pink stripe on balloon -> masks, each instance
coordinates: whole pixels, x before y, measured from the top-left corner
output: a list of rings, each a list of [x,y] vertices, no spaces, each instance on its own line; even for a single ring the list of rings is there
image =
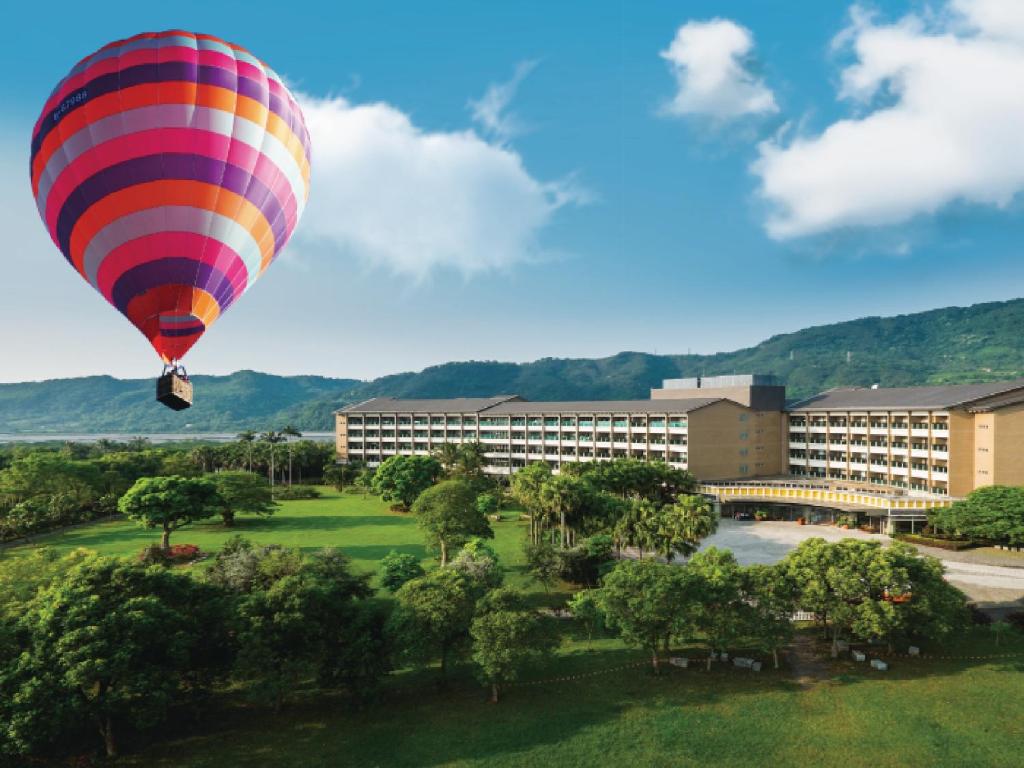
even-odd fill
[[[111,304],[113,288],[119,277],[131,268],[160,259],[186,256],[194,261],[215,267],[228,276],[236,298],[247,288],[248,274],[243,261],[235,251],[220,241],[190,232],[160,232],[131,240],[114,249],[104,257],[97,274],[96,288]]]
[[[84,152],[62,170],[51,190],[45,206],[47,227],[55,238],[58,217],[64,204],[80,183],[97,172],[122,162],[154,154],[154,147],[159,147],[157,154],[177,153],[198,155],[218,160],[228,157],[230,163],[252,171],[253,175],[275,192],[279,204],[286,213],[288,228],[293,228],[297,220],[297,203],[289,185],[274,184],[282,174],[271,160],[245,143],[214,132],[185,128],[157,128],[152,130],[127,134],[98,145]],[[284,192],[284,199],[279,195]]]

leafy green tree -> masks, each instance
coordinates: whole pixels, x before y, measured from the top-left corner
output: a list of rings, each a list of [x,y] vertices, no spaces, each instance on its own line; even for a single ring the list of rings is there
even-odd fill
[[[698,605],[695,616],[696,627],[706,637],[710,651],[725,650],[739,637],[750,623],[750,607],[742,599],[742,571],[732,552],[711,547],[694,555],[685,567],[692,577],[696,600]],[[707,665],[710,670],[711,657],[709,652]]]
[[[542,520],[543,511],[540,498],[540,489],[552,475],[550,466],[544,462],[534,462],[519,470],[512,475],[510,481],[510,490],[512,498],[522,506],[530,516],[530,540],[535,543],[539,541],[543,529]]]
[[[493,538],[493,532],[487,520],[476,508],[476,494],[470,484],[460,478],[443,481],[423,491],[412,505],[412,509],[422,530],[426,533],[429,545],[440,552],[440,563],[443,567],[448,561],[448,554],[452,549],[461,545],[472,537]]]
[[[19,622],[25,647],[4,685],[13,688],[2,698],[9,703],[9,736],[24,751],[29,751],[43,739],[53,739],[83,718],[91,722],[102,739],[107,756],[114,757],[118,750],[117,734],[121,726],[151,727],[163,722],[171,705],[183,697],[182,683],[194,667],[209,636],[194,616],[198,614],[219,625],[225,617],[199,608],[211,598],[207,586],[157,567],[145,569],[118,559],[93,555],[83,558],[36,595]]]
[[[462,548],[451,562],[450,567],[462,573],[477,593],[481,595],[502,585],[504,576],[497,553],[481,538],[471,538]]]
[[[677,553],[687,557],[697,551],[702,540],[715,532],[718,526],[719,518],[709,501],[701,495],[682,495],[675,504],[663,506],[654,516],[652,538],[655,543],[655,549],[670,562]]]
[[[222,503],[220,512],[225,526],[234,526],[235,516],[240,513],[261,516],[271,516],[278,506],[273,499],[271,488],[262,476],[246,471],[225,471],[215,473],[209,477],[217,491]]]
[[[571,524],[577,523],[591,495],[589,485],[580,478],[563,475],[555,475],[546,480],[540,487],[538,499],[540,508],[551,516],[559,520],[560,538],[560,546],[564,548],[570,544],[569,529]]]
[[[432,455],[440,464],[443,472],[446,477],[452,477],[455,473],[459,460],[459,444],[451,442],[443,442],[435,448]]]
[[[397,605],[389,622],[389,632],[400,655],[414,663],[425,664],[437,659],[440,663],[440,683],[445,684],[449,665],[453,657],[464,649],[469,638],[469,631],[475,608],[475,593],[463,574],[450,568],[441,568],[404,584],[395,594]]]
[[[1000,640],[1010,633],[1013,627],[1010,623],[1004,620],[1000,620],[992,623],[989,628],[993,635],[996,647],[1000,646]]]
[[[677,624],[680,614],[687,610],[687,590],[682,583],[686,576],[684,570],[648,560],[626,560],[618,563],[605,578],[602,587],[595,591],[597,602],[610,628],[616,629],[627,644],[645,648],[651,655],[652,668],[656,675],[659,670],[658,646],[670,636]]]
[[[477,667],[480,679],[491,687],[491,703],[498,703],[501,686],[515,680],[530,661],[551,651],[557,646],[558,638],[551,626],[551,621],[528,609],[521,594],[512,588],[504,587],[482,598],[478,614],[471,624],[472,658]]]
[[[269,588],[275,582],[287,576],[299,575],[305,565],[301,550],[295,548],[287,549],[277,545],[257,546],[241,536],[233,536],[227,540],[221,550],[217,552],[212,563],[205,573],[206,580],[229,592],[242,595]]]
[[[416,556],[406,553],[399,553],[393,550],[380,561],[380,583],[382,587],[393,593],[409,581],[423,576],[425,572]]]
[[[585,589],[577,592],[571,597],[568,603],[569,609],[576,620],[582,624],[587,634],[588,649],[591,646],[594,632],[601,629],[605,623],[604,615],[601,609],[599,597],[595,590]]]
[[[162,529],[161,547],[168,551],[171,533],[198,520],[206,519],[219,512],[223,504],[213,483],[207,479],[171,476],[164,477],[140,478],[121,498],[118,503],[119,511],[148,528],[158,527]]]
[[[550,592],[550,587],[557,582],[561,571],[561,562],[555,547],[547,541],[542,541],[535,543],[527,541],[524,546],[527,571],[534,580],[542,585],[546,594]]]
[[[477,510],[486,517],[497,513],[499,508],[499,499],[497,495],[493,493],[482,493],[477,496],[476,501]]]
[[[253,691],[259,698],[271,702],[275,712],[281,711],[286,696],[304,675],[317,671],[328,677],[340,675],[339,660],[330,658],[352,638],[345,627],[358,611],[356,601],[368,598],[372,593],[365,578],[350,574],[348,559],[339,551],[326,549],[303,561],[299,570],[274,580],[267,588],[253,591],[241,600],[238,610],[240,623],[238,670],[254,681]]]
[[[1024,486],[993,485],[975,489],[964,498],[954,502],[949,507],[936,510],[930,513],[930,523],[937,528],[973,538],[1003,542],[1013,546],[1024,546]]]
[[[346,486],[352,484],[356,479],[362,468],[360,464],[352,462],[344,464],[338,464],[332,461],[323,468],[323,478],[325,482],[335,487],[339,492],[344,490]]]
[[[387,459],[377,468],[372,481],[373,490],[386,501],[398,501],[404,508],[409,508],[421,493],[430,487],[441,474],[441,465],[433,456],[413,456],[395,455]]]
[[[793,637],[794,627],[792,620],[798,600],[798,586],[790,577],[785,568],[778,565],[768,565],[754,564],[743,569],[742,575],[744,602],[751,607],[746,635],[754,641],[759,649],[772,654],[775,669],[779,669],[778,650],[788,644]]]

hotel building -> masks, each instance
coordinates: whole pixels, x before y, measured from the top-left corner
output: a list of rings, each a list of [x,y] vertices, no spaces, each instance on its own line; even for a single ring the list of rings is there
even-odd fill
[[[667,380],[648,400],[532,402],[516,396],[422,400],[376,398],[336,411],[336,447],[341,462],[356,460],[373,467],[393,455],[431,454],[441,443],[479,443],[484,446],[488,473],[505,476],[534,461],[546,461],[557,471],[564,463],[607,460],[622,457],[661,461],[689,471],[700,481],[702,491],[725,505],[784,506],[795,516],[819,517],[854,511],[888,529],[925,520],[927,510],[989,484],[1024,485],[1024,379],[999,383],[901,388],[838,388],[787,406],[784,387],[772,377],[749,375]]]

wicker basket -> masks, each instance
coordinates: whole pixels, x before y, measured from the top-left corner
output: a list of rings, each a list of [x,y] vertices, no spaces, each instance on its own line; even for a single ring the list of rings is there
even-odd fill
[[[157,389],[156,400],[176,411],[187,409],[192,405],[193,391],[192,383],[175,372],[171,371],[159,377],[157,381]]]

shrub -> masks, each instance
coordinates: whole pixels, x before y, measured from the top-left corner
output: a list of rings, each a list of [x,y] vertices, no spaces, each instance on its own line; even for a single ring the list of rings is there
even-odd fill
[[[157,544],[153,544],[143,548],[138,556],[138,561],[144,565],[168,565],[168,560],[166,552]]]
[[[171,546],[169,557],[173,562],[191,562],[198,559],[202,556],[202,552],[198,546],[193,544],[179,544]]]
[[[899,540],[909,543],[955,551],[963,550],[977,546],[976,542],[966,539],[958,539],[947,537],[929,536],[901,533],[894,536]]]
[[[317,488],[301,485],[294,485],[290,486],[278,486],[273,489],[273,498],[276,500],[307,500],[320,498],[320,492]]]

